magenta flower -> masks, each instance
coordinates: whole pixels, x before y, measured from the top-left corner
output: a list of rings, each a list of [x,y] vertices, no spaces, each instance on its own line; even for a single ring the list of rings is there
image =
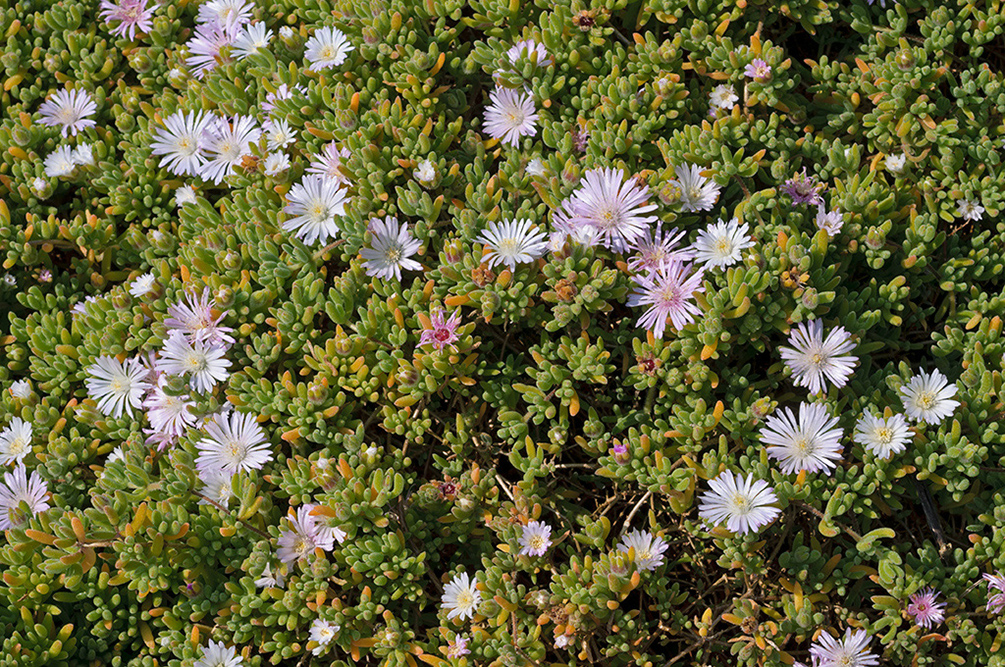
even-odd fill
[[[120,24],[111,29],[112,34],[132,40],[137,30],[146,33],[150,31],[152,26],[151,20],[156,7],[147,7],[148,0],[121,0],[117,3],[106,0],[101,1],[99,15],[107,24],[117,20]]]
[[[701,310],[692,301],[694,293],[703,291],[704,287],[701,283],[704,269],[700,267],[692,274],[690,266],[674,256],[663,267],[644,275],[638,275],[631,277],[638,285],[637,290],[629,296],[628,303],[629,307],[649,306],[649,308],[639,319],[637,325],[652,331],[656,338],[662,339],[668,318],[677,330],[694,321],[694,315],[701,315]]]
[[[908,614],[912,616],[917,624],[923,628],[930,628],[944,621],[946,604],[935,601],[940,594],[936,591],[929,587],[911,595],[906,609]]]
[[[441,351],[447,346],[454,347],[453,343],[459,340],[456,330],[460,323],[459,311],[454,313],[446,320],[441,309],[432,312],[430,318],[431,328],[422,330],[419,345],[422,346],[431,344],[436,350]]]
[[[771,80],[772,76],[772,70],[770,65],[762,59],[758,58],[746,66],[744,74],[748,77],[759,83],[765,83]]]
[[[815,176],[806,177],[805,168],[802,173],[797,174],[785,182],[780,189],[783,193],[790,196],[794,204],[808,204],[819,206],[823,204],[823,199],[820,193],[824,189],[824,185],[818,182]]]

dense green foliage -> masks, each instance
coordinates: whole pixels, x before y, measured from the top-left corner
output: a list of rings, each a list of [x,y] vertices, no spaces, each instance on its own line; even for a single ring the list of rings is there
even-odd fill
[[[95,21],[98,0],[0,0],[0,259],[0,429],[16,416],[34,425],[33,449],[23,463],[48,483],[50,507],[0,536],[0,665],[192,665],[209,638],[237,647],[247,665],[366,664],[779,666],[805,661],[818,632],[865,628],[883,665],[1001,667],[1005,620],[988,610],[983,574],[1005,569],[1005,396],[1002,392],[1005,240],[1002,206],[1004,7],[1001,2],[919,2],[700,0],[287,0],[257,4],[254,15],[277,33],[268,48],[195,79],[184,68],[199,6],[185,0],[158,5],[151,29],[128,41]],[[478,236],[488,222],[524,216],[546,229],[587,168],[618,167],[647,184],[661,221],[695,236],[711,221],[736,217],[750,225],[755,244],[736,266],[705,273],[699,320],[658,340],[635,324],[641,312],[625,305],[633,284],[621,253],[571,243],[533,263],[487,269]],[[200,418],[229,405],[258,417],[275,460],[234,476],[230,506],[202,502],[195,461],[204,430],[196,426],[163,452],[147,443],[143,411],[115,418],[99,411],[86,386],[87,370],[101,355],[132,357],[162,348],[168,307],[207,285],[234,338],[229,380],[193,397]],[[849,383],[820,397],[845,431],[843,456],[833,473],[783,474],[757,436],[768,414],[807,399],[778,354],[794,324],[812,319],[853,333],[858,364]],[[296,132],[289,171],[270,177],[255,158],[219,185],[167,172],[150,150],[155,129],[177,109],[260,115],[261,104],[282,85],[301,89],[275,106]],[[349,196],[338,242],[306,245],[282,228],[284,197],[324,144],[344,147]],[[919,371],[938,368],[956,385],[959,408],[939,425],[916,425],[906,451],[884,461],[851,440],[861,413],[903,412],[898,389]],[[698,497],[725,468],[771,482],[782,514],[763,530],[738,536],[698,518]],[[349,535],[344,543],[290,567],[284,587],[257,587],[293,508],[310,501]],[[387,214],[408,222],[423,248],[400,282],[368,277],[358,251],[369,244],[368,220]],[[482,124],[493,78],[531,92],[539,115],[536,134],[511,147],[489,137]],[[69,83],[94,95],[96,125],[69,139],[40,122],[39,105]],[[794,204],[779,188],[802,170],[822,182],[828,207],[844,212],[844,225],[834,236],[816,228],[814,207]],[[681,163],[697,163],[722,189],[713,211],[684,212],[670,180]],[[341,28],[355,47],[343,65],[313,73],[304,64],[304,43],[322,24]],[[444,585],[464,570],[477,579],[482,601],[473,620],[449,619],[440,602]],[[669,544],[662,566],[643,572],[616,545],[631,528],[651,532]],[[909,594],[933,585],[947,604],[945,623],[925,631],[904,612]],[[56,179],[42,163],[59,145],[92,143],[96,163]],[[418,342],[437,309],[460,313],[459,341],[442,352]],[[553,544],[544,557],[518,555],[521,527],[534,519],[551,525]],[[512,65],[506,51],[527,37],[543,43],[554,63]],[[315,657],[307,635],[317,617],[341,626],[329,650]],[[731,110],[709,114],[709,92],[724,83],[740,96]],[[772,66],[771,80],[757,83],[743,72],[756,57]],[[157,285],[149,296],[130,295],[131,280],[150,271]],[[449,661],[443,650],[458,635],[468,636],[470,655]],[[186,182],[197,185],[197,202],[178,206],[174,193]],[[962,199],[985,207],[978,221],[959,217]],[[412,172],[431,160],[437,177],[421,184]],[[886,160],[902,153],[907,166],[895,173]],[[18,398],[10,387],[24,379],[31,394]],[[526,172],[533,157],[543,161],[543,175]]]

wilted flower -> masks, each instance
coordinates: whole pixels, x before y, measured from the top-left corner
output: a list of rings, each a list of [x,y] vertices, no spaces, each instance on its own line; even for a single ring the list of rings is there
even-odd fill
[[[906,165],[906,155],[902,154],[893,155],[887,156],[885,160],[885,165],[888,170],[894,173],[898,174],[902,172]]]
[[[199,296],[189,295],[184,299],[171,305],[166,312],[168,316],[163,323],[170,333],[176,331],[183,332],[192,343],[201,342],[213,345],[228,345],[233,344],[234,340],[230,335],[232,328],[220,326],[220,323],[225,316],[225,312],[214,317],[210,303],[212,296],[211,289],[207,286]]]
[[[999,614],[1005,612],[1005,575],[1000,573],[996,574],[988,574],[986,573],[981,576],[986,580],[988,588],[987,594],[988,600],[986,608],[988,612]]]
[[[819,183],[815,176],[806,177],[805,169],[801,173],[795,175],[784,183],[780,188],[781,192],[788,195],[792,200],[794,204],[807,204],[818,206],[823,205],[823,199],[821,193],[824,188],[823,184]]]
[[[512,146],[517,146],[521,136],[535,136],[538,117],[533,100],[529,94],[515,90],[496,87],[490,94],[490,104],[485,111],[485,129],[492,137]]]
[[[84,143],[86,144],[80,144],[73,150],[72,157],[73,163],[80,166],[94,165],[93,145]]]
[[[481,601],[481,594],[476,587],[476,582],[471,580],[467,573],[461,572],[445,586],[441,602],[444,609],[448,611],[447,619],[459,618],[463,620],[473,618]]]
[[[175,190],[175,204],[181,206],[194,203],[197,201],[196,197],[196,193],[194,189],[191,185],[184,185]]]
[[[423,160],[418,164],[417,168],[413,173],[414,178],[421,183],[427,184],[431,183],[435,180],[436,174],[435,166],[429,159]]]

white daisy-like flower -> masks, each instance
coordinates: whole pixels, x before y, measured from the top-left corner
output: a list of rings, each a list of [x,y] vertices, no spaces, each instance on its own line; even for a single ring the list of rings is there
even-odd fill
[[[762,480],[754,480],[752,473],[745,478],[727,470],[708,482],[711,490],[700,498],[699,516],[715,524],[726,524],[727,529],[739,535],[758,530],[772,521],[780,514],[781,510],[773,505],[780,501],[768,483]]]
[[[958,201],[957,215],[968,221],[977,221],[981,220],[985,209],[978,201],[969,198]]]
[[[485,129],[493,138],[498,139],[503,143],[516,147],[523,136],[535,136],[538,117],[532,97],[527,93],[518,90],[496,87],[490,94],[490,103],[485,112]]]
[[[201,144],[203,133],[215,119],[201,111],[197,113],[193,111],[187,112],[179,111],[164,119],[164,127],[155,130],[151,144],[152,154],[162,156],[159,165],[180,176],[195,176],[200,173],[205,162],[205,158],[201,149]]]
[[[181,375],[190,374],[190,385],[194,390],[204,393],[209,392],[219,382],[226,381],[230,375],[228,369],[231,363],[225,356],[226,349],[218,345],[208,345],[202,341],[190,342],[182,331],[172,331],[164,345],[156,365],[158,370],[169,375]]]
[[[720,219],[715,223],[710,224],[700,232],[691,249],[693,258],[697,261],[711,267],[723,268],[739,262],[742,258],[742,251],[755,245],[754,241],[750,237],[750,232],[748,223],[740,224],[737,218],[733,218],[729,222],[725,222]]]
[[[9,389],[13,398],[21,400],[28,400],[32,395],[32,388],[30,382],[25,379],[24,379],[13,382]]]
[[[444,609],[448,610],[447,619],[459,618],[463,620],[473,618],[482,599],[481,593],[476,589],[476,582],[471,579],[467,573],[460,573],[445,586],[441,602]]]
[[[77,165],[83,166],[94,165],[95,161],[92,144],[80,144],[73,150],[72,161]]]
[[[234,497],[232,483],[234,475],[218,470],[211,470],[199,475],[204,484],[199,493],[206,498],[199,500],[199,504],[212,505],[205,499],[209,499],[224,507],[229,507],[229,502]]]
[[[518,538],[518,542],[521,546],[520,555],[539,556],[543,556],[552,543],[550,536],[552,530],[551,526],[539,521],[532,521],[523,527],[521,536]]]
[[[857,422],[853,437],[854,441],[862,445],[878,458],[887,459],[894,454],[904,451],[907,444],[913,437],[907,422],[903,415],[896,414],[889,418],[877,417],[866,411]]]
[[[829,236],[833,237],[837,235],[844,223],[844,218],[842,213],[838,209],[828,212],[823,205],[817,207],[817,213],[815,219],[815,223],[818,228],[827,232]]]
[[[141,298],[153,292],[156,285],[156,279],[152,273],[146,273],[137,277],[130,286],[129,293],[136,298]]]
[[[507,52],[507,56],[512,64],[518,64],[521,59],[526,59],[538,66],[542,66],[553,62],[545,46],[533,39],[527,39],[516,42]]]
[[[346,190],[338,187],[338,182],[320,176],[308,175],[301,182],[294,185],[287,195],[288,204],[283,210],[289,217],[283,224],[283,230],[292,231],[306,244],[311,244],[317,241],[324,243],[338,233],[339,227],[335,217],[345,215]]]
[[[634,561],[639,571],[653,571],[664,563],[664,553],[669,546],[661,537],[657,537],[648,532],[634,529],[623,537],[617,548],[619,552],[630,555],[634,553]]]
[[[203,648],[202,656],[193,665],[193,667],[240,667],[243,663],[243,659],[237,652],[236,647],[228,647],[222,642],[217,642],[210,640],[208,644]]]
[[[24,464],[18,464],[13,471],[5,473],[3,482],[0,486],[0,530],[7,530],[24,523],[30,517],[24,515],[20,509],[20,505],[23,501],[28,506],[30,515],[34,516],[49,509],[47,501],[48,490],[46,482],[40,476],[37,471],[33,471],[29,478]]]
[[[828,632],[822,632],[816,641],[811,645],[810,652],[813,659],[814,667],[873,667],[879,664],[879,657],[867,649],[871,640],[866,630],[855,630],[848,628],[843,638],[839,640],[834,639]]]
[[[501,263],[514,272],[517,264],[530,263],[543,256],[547,251],[547,233],[532,227],[533,223],[526,219],[518,219],[501,223],[489,222],[487,227],[476,240],[493,249],[482,258],[488,263],[489,269]]]
[[[730,110],[739,98],[732,87],[725,84],[720,84],[713,89],[709,95],[709,100],[712,107],[725,110]]]
[[[851,340],[851,334],[841,326],[832,329],[825,339],[823,335],[823,324],[819,319],[798,324],[796,328],[790,331],[789,340],[790,346],[782,346],[779,351],[792,373],[796,385],[808,388],[811,393],[819,393],[824,391],[826,387],[825,378],[838,388],[844,387],[853,373],[857,357],[846,354],[854,349],[855,345]]]
[[[937,369],[929,373],[923,372],[911,378],[909,382],[900,388],[900,394],[908,417],[917,422],[923,422],[934,425],[939,423],[952,414],[960,402],[951,398],[957,394],[957,385],[949,383],[948,379]]]
[[[33,428],[31,423],[25,421],[18,417],[14,417],[6,428],[0,434],[0,465],[16,464],[22,461],[32,449]]]
[[[570,233],[590,227],[593,240],[616,252],[625,252],[635,242],[648,233],[650,225],[658,220],[657,215],[645,215],[657,209],[656,204],[647,204],[649,193],[648,187],[631,177],[626,180],[622,169],[596,168],[587,171],[583,176],[580,186],[563,205],[563,212],[569,214],[566,221],[560,221],[556,215],[556,229],[568,224]]]
[[[69,134],[75,135],[87,128],[95,126],[95,121],[87,118],[97,112],[97,105],[89,92],[78,89],[67,90],[63,89],[57,92],[39,107],[42,124],[51,127],[61,127],[60,134],[65,137]]]
[[[96,359],[95,364],[85,369],[89,377],[85,381],[89,396],[97,402],[97,407],[103,413],[119,419],[124,412],[131,417],[133,408],[140,408],[144,393],[151,387],[146,378],[148,373],[138,358],[130,358],[122,362],[111,356],[101,356]]]
[[[676,180],[670,181],[679,187],[681,210],[685,212],[710,211],[718,199],[721,187],[712,180],[701,175],[701,170],[698,166],[684,163],[675,167]]]
[[[175,190],[175,201],[177,206],[182,206],[196,203],[197,197],[195,189],[190,185],[184,185]]]
[[[413,171],[413,176],[418,182],[427,184],[431,183],[435,180],[436,174],[435,166],[429,159],[423,160],[418,164],[417,169]]]
[[[147,409],[147,417],[154,432],[175,438],[180,437],[188,427],[193,426],[196,421],[196,416],[191,410],[196,406],[189,396],[175,395],[166,392],[163,385],[164,381],[163,377],[151,389],[148,395],[143,401],[143,407]]]
[[[769,457],[778,460],[782,473],[789,474],[804,470],[808,472],[823,472],[829,476],[841,456],[843,431],[837,425],[838,419],[830,416],[822,404],[800,403],[798,421],[790,408],[783,408],[779,414],[769,415],[760,434],[761,441],[766,444]]]
[[[201,294],[190,294],[169,306],[164,324],[170,332],[176,330],[183,332],[194,342],[201,342],[226,346],[234,343],[234,338],[228,334],[234,330],[229,327],[220,326],[220,322],[224,319],[226,313],[213,314],[212,295],[211,290],[207,285]]]
[[[334,181],[336,185],[348,183],[348,179],[340,168],[344,159],[350,157],[350,152],[345,148],[340,148],[333,142],[326,145],[310,164],[307,169],[307,174],[325,177],[329,180]]]
[[[234,168],[240,165],[244,157],[251,154],[251,145],[257,144],[261,136],[261,130],[253,116],[235,116],[232,122],[222,118],[210,125],[203,137],[203,146],[207,160],[200,172],[201,177],[219,184],[225,177],[234,174]]]
[[[318,645],[311,650],[314,655],[320,655],[325,651],[327,647],[338,635],[340,628],[338,624],[318,618],[311,625],[309,636],[309,641],[316,642]]]
[[[260,470],[267,462],[272,460],[271,446],[253,414],[234,411],[227,415],[216,415],[206,426],[207,437],[202,439],[197,445],[199,454],[196,460],[196,466],[199,471],[219,471],[231,474],[241,471]]]
[[[305,44],[305,57],[310,69],[316,72],[322,69],[339,66],[345,61],[348,55],[354,48],[347,38],[345,34],[336,28],[330,27],[323,27],[316,30],[314,34]]]
[[[535,176],[542,176],[546,173],[546,169],[540,157],[535,157],[527,164],[525,170],[528,175]]]
[[[273,153],[266,158],[263,165],[263,170],[266,176],[275,177],[287,171],[291,164],[289,157],[284,153]]]
[[[898,174],[902,172],[906,165],[906,155],[902,154],[893,155],[887,156],[885,160],[885,165],[887,169],[893,173]]]
[[[199,6],[196,22],[200,24],[207,24],[215,21],[226,26],[244,25],[251,19],[254,8],[254,4],[245,0],[210,0]]]
[[[417,253],[422,243],[412,235],[406,222],[399,224],[395,217],[390,216],[385,220],[375,219],[370,222],[369,228],[372,238],[370,248],[364,247],[359,251],[364,260],[363,265],[368,275],[386,280],[393,278],[400,281],[402,270],[421,270],[422,266],[416,261],[408,258]]]
[[[285,577],[283,571],[282,566],[277,567],[274,574],[271,564],[267,564],[263,571],[262,576],[255,581],[256,587],[269,588],[273,587],[280,588],[285,584]]]
[[[275,151],[282,149],[293,143],[297,136],[287,121],[282,119],[278,120],[269,119],[265,122],[264,127],[267,140],[267,146],[268,150]]]
[[[47,176],[55,178],[72,174],[77,165],[73,159],[73,149],[69,146],[64,145],[59,147],[44,160],[44,169]]]
[[[256,22],[246,26],[234,41],[231,47],[231,51],[239,60],[243,60],[256,52],[260,49],[266,49],[273,35],[272,31],[268,29],[264,22]]]

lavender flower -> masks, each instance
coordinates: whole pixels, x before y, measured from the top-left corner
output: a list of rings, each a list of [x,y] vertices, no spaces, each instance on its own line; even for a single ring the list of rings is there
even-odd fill
[[[823,199],[820,193],[824,190],[824,185],[818,182],[815,176],[806,177],[805,169],[801,173],[796,175],[789,179],[781,186],[780,190],[791,198],[794,204],[807,204],[818,206],[823,205]]]
[[[694,317],[702,312],[692,300],[694,293],[705,291],[702,284],[703,268],[699,268],[691,274],[691,265],[673,257],[661,268],[647,274],[631,276],[637,286],[636,291],[630,295],[627,303],[630,307],[649,306],[648,310],[638,320],[637,325],[652,331],[655,338],[662,339],[668,319],[677,331],[694,321]]]

